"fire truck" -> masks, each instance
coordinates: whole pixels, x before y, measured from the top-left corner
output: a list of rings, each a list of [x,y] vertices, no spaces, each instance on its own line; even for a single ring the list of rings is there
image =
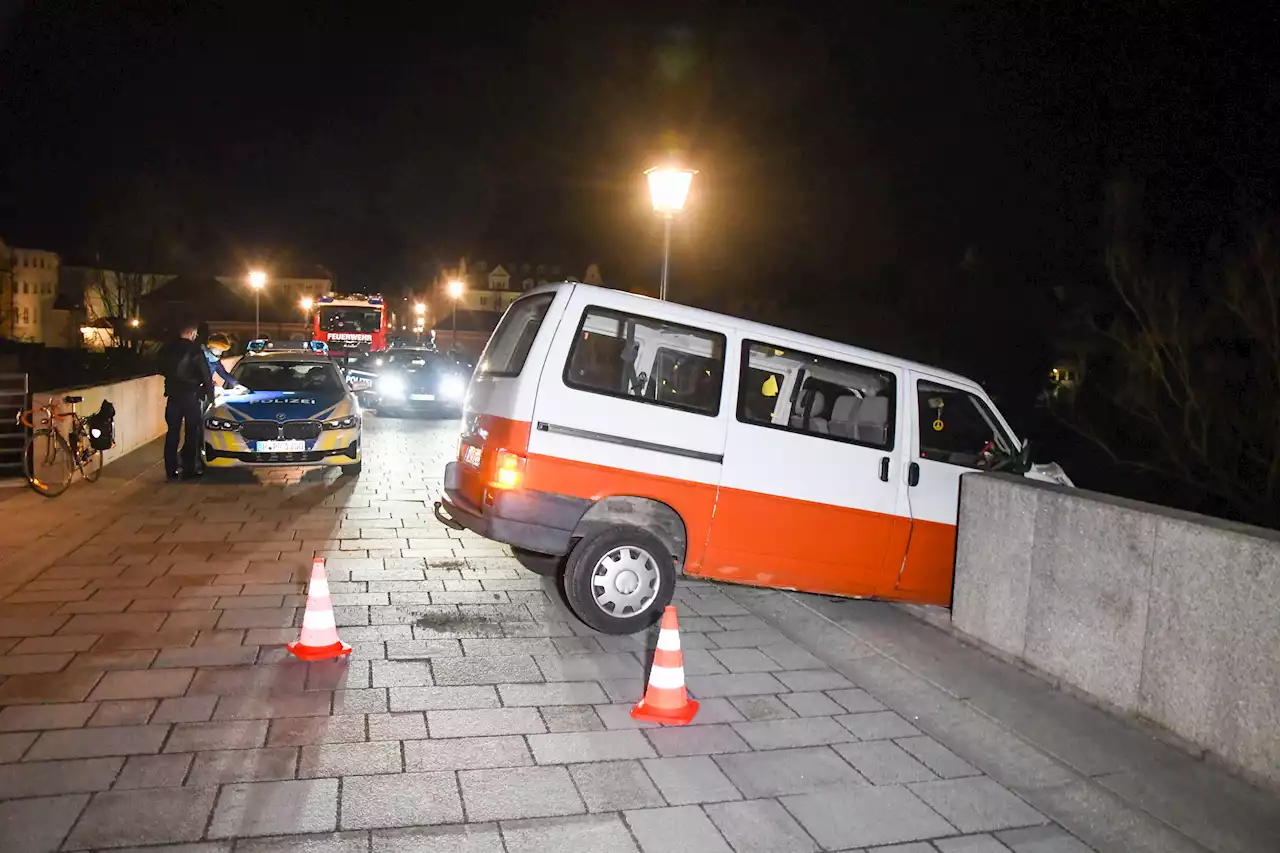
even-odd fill
[[[362,294],[340,295],[331,293],[317,299],[314,321],[313,336],[316,341],[325,341],[332,356],[361,355],[386,350],[388,346],[388,322],[385,301],[381,295],[367,296]]]

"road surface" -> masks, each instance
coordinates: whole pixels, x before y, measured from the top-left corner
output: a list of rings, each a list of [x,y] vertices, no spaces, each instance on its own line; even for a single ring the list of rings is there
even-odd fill
[[[642,692],[655,638],[599,636],[568,613],[554,584],[521,569],[501,546],[439,526],[430,512],[444,464],[456,451],[456,422],[368,417],[364,471],[358,479],[292,469],[219,475],[198,483],[164,483],[154,446],[110,466],[95,486],[78,484],[54,502],[10,489],[0,499],[0,819],[0,851],[16,853],[132,848],[189,853],[351,853],[585,851],[737,851],[889,850],[908,853],[1249,850],[1248,833],[1267,832],[1267,802],[1225,775],[1171,800],[1151,796],[1149,766],[1201,764],[890,607],[691,582],[677,588],[685,673],[702,709],[688,729],[637,725],[628,712]],[[355,647],[349,661],[304,664],[283,648],[298,634],[312,554],[325,555],[341,636]],[[1230,819],[1212,816],[1223,796],[1234,796]],[[973,696],[1007,698],[985,708]]]

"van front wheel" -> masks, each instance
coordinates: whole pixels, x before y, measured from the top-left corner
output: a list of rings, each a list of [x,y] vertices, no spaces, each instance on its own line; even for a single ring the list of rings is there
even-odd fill
[[[628,526],[613,526],[580,540],[569,556],[564,573],[564,587],[568,602],[576,614],[590,627],[607,634],[620,635],[636,633],[655,623],[672,597],[675,578],[673,560],[663,543],[645,530]]]

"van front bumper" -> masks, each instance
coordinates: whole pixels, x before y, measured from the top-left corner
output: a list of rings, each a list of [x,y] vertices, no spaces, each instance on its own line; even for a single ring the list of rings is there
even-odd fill
[[[520,490],[496,491],[492,505],[478,508],[461,494],[458,462],[449,462],[445,471],[445,497],[435,503],[434,510],[437,520],[456,530],[466,529],[486,538],[526,550],[551,555],[564,555],[570,550],[572,535],[582,517],[590,506],[591,501],[551,493]]]

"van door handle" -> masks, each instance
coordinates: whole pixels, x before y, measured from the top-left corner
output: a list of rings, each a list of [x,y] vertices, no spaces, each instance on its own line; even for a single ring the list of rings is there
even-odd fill
[[[920,476],[920,468],[917,462],[910,462],[908,470],[908,483],[909,487],[914,487],[919,484]]]
[[[886,456],[881,458],[879,469],[879,479],[884,482],[889,482],[889,476],[890,458]]]

